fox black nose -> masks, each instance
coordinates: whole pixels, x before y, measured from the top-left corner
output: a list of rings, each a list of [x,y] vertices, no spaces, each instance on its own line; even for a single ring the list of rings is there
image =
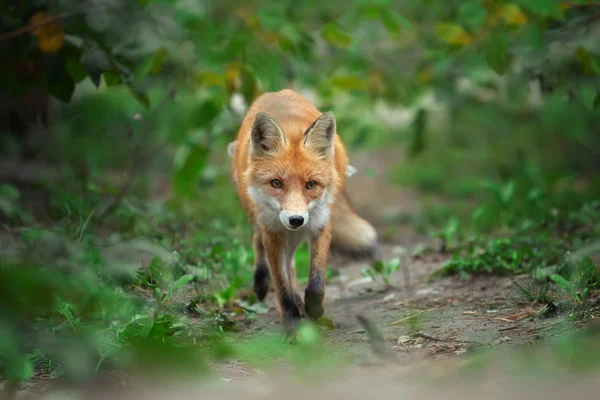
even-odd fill
[[[289,222],[291,226],[297,228],[302,226],[304,222],[304,218],[302,216],[298,215],[294,215],[289,218]]]

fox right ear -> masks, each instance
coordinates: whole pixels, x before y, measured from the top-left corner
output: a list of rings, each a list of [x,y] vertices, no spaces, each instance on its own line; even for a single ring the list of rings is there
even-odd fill
[[[285,144],[285,137],[281,129],[275,120],[266,113],[262,112],[258,112],[255,118],[251,129],[250,152],[253,155],[263,156],[275,153]]]

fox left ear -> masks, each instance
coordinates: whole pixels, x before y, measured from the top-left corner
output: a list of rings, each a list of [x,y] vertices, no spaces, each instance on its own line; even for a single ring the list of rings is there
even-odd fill
[[[304,145],[308,148],[310,148],[322,156],[327,157],[333,156],[334,150],[334,138],[336,131],[336,121],[333,112],[326,112],[314,121],[312,125],[306,130],[305,134]]]

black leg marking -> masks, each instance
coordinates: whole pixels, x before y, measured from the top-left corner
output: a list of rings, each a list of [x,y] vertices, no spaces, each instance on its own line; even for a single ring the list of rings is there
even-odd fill
[[[270,275],[268,266],[265,264],[258,264],[255,269],[254,276],[254,290],[258,301],[263,301],[268,294],[269,288]]]
[[[310,277],[309,283],[305,291],[305,305],[306,313],[312,320],[317,320],[323,316],[324,312],[323,304],[324,294],[324,280],[321,272],[319,272]]]

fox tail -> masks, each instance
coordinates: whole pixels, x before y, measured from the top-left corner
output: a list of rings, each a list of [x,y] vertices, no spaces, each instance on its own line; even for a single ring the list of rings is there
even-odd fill
[[[337,197],[333,205],[331,218],[332,224],[332,230],[331,253],[347,256],[357,259],[372,259],[375,255],[378,245],[377,238],[377,234],[373,226],[368,222],[359,216],[352,208],[348,195],[344,189]]]

